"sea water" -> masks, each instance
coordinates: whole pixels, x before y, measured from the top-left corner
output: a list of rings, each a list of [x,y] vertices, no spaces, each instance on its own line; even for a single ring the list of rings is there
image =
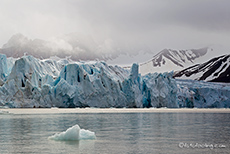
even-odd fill
[[[103,110],[97,109],[13,109],[6,109],[0,113],[0,153],[51,153],[55,154],[62,153],[70,154],[75,153],[118,154],[116,153],[176,153],[229,153],[230,149],[230,113],[229,109],[221,109],[217,110],[213,109],[202,110],[196,109],[177,109],[173,110],[163,109],[116,109],[105,109]],[[47,138],[56,133],[62,132],[77,124],[84,129],[86,129],[96,133],[96,140],[64,141],[54,141]]]

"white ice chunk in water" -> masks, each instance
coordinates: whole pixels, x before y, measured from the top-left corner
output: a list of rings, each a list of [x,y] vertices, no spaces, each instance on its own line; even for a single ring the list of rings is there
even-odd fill
[[[69,128],[65,131],[60,133],[56,133],[55,135],[49,137],[48,139],[55,140],[66,141],[70,141],[87,140],[92,140],[96,139],[95,133],[88,130],[80,129],[79,125],[75,125]]]
[[[4,111],[0,110],[0,114],[10,114],[10,112],[8,111]]]

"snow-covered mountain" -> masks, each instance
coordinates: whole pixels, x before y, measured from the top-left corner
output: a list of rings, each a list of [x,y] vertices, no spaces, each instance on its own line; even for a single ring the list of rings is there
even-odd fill
[[[178,72],[175,72],[174,77],[177,78],[186,79],[201,80],[215,82],[230,82],[230,54],[226,55],[224,55],[222,56],[216,57],[204,63],[194,65]]]
[[[210,48],[202,48],[200,49],[180,50],[165,49],[161,51],[157,54],[150,60],[148,62],[142,63],[140,65],[140,71],[142,74],[146,74],[152,72],[165,72],[181,70],[182,69],[195,64],[200,61],[201,57],[205,56],[210,50],[213,50]]]

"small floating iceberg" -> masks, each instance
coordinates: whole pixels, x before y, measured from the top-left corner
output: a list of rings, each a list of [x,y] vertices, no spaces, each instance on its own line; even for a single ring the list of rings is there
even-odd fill
[[[75,125],[69,128],[65,131],[60,133],[56,133],[55,135],[49,137],[48,139],[59,141],[70,141],[87,140],[92,140],[96,139],[95,133],[88,130],[82,129],[80,129],[79,125]]]

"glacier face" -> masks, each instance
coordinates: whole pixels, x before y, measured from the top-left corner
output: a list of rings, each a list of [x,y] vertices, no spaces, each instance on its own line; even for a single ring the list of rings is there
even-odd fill
[[[178,88],[177,97],[177,102],[180,108],[181,107],[188,107],[207,108],[230,108],[230,84],[228,83],[214,83],[202,81],[178,79],[176,80]]]
[[[173,72],[167,73],[152,73],[142,76],[138,73],[139,65],[137,64],[133,64],[131,69],[127,70],[117,66],[110,66],[103,62],[71,62],[67,60],[53,60],[51,59],[39,60],[31,56],[24,56],[18,59],[7,58],[3,55],[0,55],[1,60],[0,67],[1,78],[0,83],[0,106],[17,107],[96,107],[102,108],[117,107],[117,108],[124,107],[137,108],[146,107],[168,107],[172,108],[185,107],[229,107],[229,103],[230,90],[229,86],[222,90],[219,86],[206,86],[206,89],[198,82],[195,85],[172,79]],[[207,89],[211,91],[210,94],[218,92],[212,100],[206,98]],[[213,92],[209,89],[213,88]]]

